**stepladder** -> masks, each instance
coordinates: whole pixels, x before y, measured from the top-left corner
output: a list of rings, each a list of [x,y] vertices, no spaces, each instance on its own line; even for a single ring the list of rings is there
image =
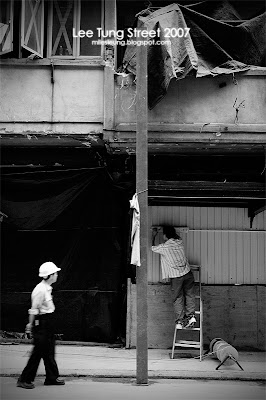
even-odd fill
[[[201,266],[195,265],[190,265],[192,273],[193,273],[195,282],[194,286],[196,309],[195,308],[196,323],[191,327],[184,328],[177,327],[179,326],[175,324],[171,356],[171,360],[175,358],[175,351],[178,349],[183,349],[187,353],[191,350],[199,350],[199,360],[202,361],[203,357],[203,306],[201,294]]]

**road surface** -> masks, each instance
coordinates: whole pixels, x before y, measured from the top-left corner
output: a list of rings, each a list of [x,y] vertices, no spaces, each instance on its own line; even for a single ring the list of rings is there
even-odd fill
[[[13,377],[0,377],[1,391],[1,400],[89,400],[190,400],[265,400],[265,382],[261,382],[208,380],[190,380],[162,379],[150,380],[148,386],[139,386],[134,379],[82,378],[66,378],[66,386],[44,386],[42,378],[37,377],[34,389],[29,390],[16,387],[17,378]]]

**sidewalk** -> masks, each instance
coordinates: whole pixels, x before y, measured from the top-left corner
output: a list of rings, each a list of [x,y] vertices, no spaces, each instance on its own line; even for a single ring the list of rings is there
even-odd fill
[[[238,352],[239,357],[238,361],[244,370],[243,372],[235,362],[233,365],[222,365],[217,371],[216,368],[220,362],[217,358],[206,357],[200,362],[196,354],[191,358],[184,358],[185,355],[180,354],[179,358],[170,359],[170,350],[152,349],[148,349],[148,362],[149,378],[215,379],[230,380],[246,380],[250,381],[265,380],[266,365],[264,352]],[[102,377],[119,378],[123,377],[132,378],[136,378],[136,349],[112,348],[105,346],[92,346],[77,344],[61,344],[59,341],[56,350],[56,358],[60,372],[60,376],[86,377]],[[32,345],[28,344],[0,342],[1,360],[1,365],[0,372],[1,376],[18,376],[26,364]],[[45,372],[42,360],[38,372],[38,376],[44,376]]]

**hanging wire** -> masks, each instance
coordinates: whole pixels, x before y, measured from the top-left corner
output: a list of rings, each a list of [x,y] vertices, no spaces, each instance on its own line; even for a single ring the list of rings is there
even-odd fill
[[[24,175],[30,174],[49,173],[68,172],[77,171],[96,170],[101,170],[105,168],[101,166],[99,167],[86,167],[76,168],[58,169],[50,170],[44,169],[40,170],[40,169],[32,171],[18,172],[4,173],[3,171],[2,176]],[[41,167],[48,167],[46,166],[42,166],[41,164]],[[28,165],[23,166],[26,167],[28,167]],[[50,166],[53,167],[53,165]]]
[[[137,95],[136,90],[134,96],[133,94],[133,99],[131,103],[128,108],[129,109],[134,105],[136,104],[136,99]]]
[[[132,97],[133,99],[130,104],[127,108],[127,109],[126,111],[123,105],[123,103],[122,101],[120,106],[123,112],[126,113],[127,111],[128,110],[136,104],[136,99],[137,95],[136,97],[136,91],[135,93]]]
[[[238,122],[238,117],[239,109],[241,108],[245,108],[245,103],[244,105],[245,100],[244,100],[241,102],[240,102],[238,106],[236,106],[237,98],[236,98],[234,103],[233,108],[235,108],[236,112],[234,123],[237,124]]]
[[[233,71],[232,78],[233,83],[236,87],[236,96],[235,101],[233,105],[233,108],[235,108],[236,112],[234,123],[237,124],[238,122],[238,116],[240,108],[245,108],[245,103],[244,105],[245,100],[242,100],[237,107],[237,104],[236,106],[239,95],[239,85],[237,79],[236,80],[235,75]]]
[[[211,123],[204,123],[201,128],[200,130],[200,134],[201,134],[204,127],[210,124]]]
[[[162,8],[160,7],[154,7],[152,6],[152,2],[148,0],[144,2],[144,5],[146,8],[142,10],[134,16],[136,17],[136,18],[143,15],[151,14],[153,11],[154,10]]]
[[[147,191],[149,190],[147,189],[145,189],[143,190],[135,193],[138,195]]]

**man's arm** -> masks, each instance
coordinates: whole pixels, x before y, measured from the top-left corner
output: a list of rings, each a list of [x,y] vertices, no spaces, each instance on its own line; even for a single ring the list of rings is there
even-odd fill
[[[157,228],[153,228],[152,233],[152,245],[151,250],[154,252],[158,253],[163,254],[165,249],[165,245],[166,244],[162,243],[158,245],[154,245],[155,243],[155,239],[159,231]]]
[[[155,244],[155,239],[158,233],[158,232],[157,228],[153,228],[152,231],[152,246],[156,245]]]
[[[30,339],[32,335],[32,329],[35,318],[35,316],[39,314],[39,310],[43,299],[43,293],[39,292],[39,293],[33,296],[32,299],[31,309],[28,310],[29,316],[29,321],[27,325],[26,326],[25,332]]]

